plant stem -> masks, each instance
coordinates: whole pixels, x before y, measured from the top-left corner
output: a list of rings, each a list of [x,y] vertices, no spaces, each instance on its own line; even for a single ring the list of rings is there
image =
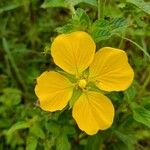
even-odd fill
[[[21,76],[18,68],[14,60],[14,58],[13,58],[8,46],[8,44],[5,38],[2,39],[3,45],[3,47],[5,52],[7,56],[7,58],[9,62],[7,63],[10,63],[15,75],[16,81],[21,87],[24,93],[25,91],[26,93],[26,87],[23,80]]]
[[[76,12],[74,6],[70,5],[69,8],[72,14],[72,15],[76,14]]]
[[[145,50],[147,49],[145,49],[135,42],[128,38],[120,36],[121,35],[116,35],[118,36],[125,40],[129,41],[130,42],[139,48],[149,59],[150,61],[150,54]]]
[[[105,1],[103,0],[98,0],[98,19],[103,19],[104,17],[104,11]]]

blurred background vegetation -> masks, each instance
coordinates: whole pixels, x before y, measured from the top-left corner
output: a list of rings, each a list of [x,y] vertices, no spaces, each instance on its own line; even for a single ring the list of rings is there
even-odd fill
[[[0,0],[0,150],[52,150],[131,150],[150,150],[150,58],[150,2],[142,0],[53,0]],[[109,46],[124,49],[128,54],[130,63],[134,69],[135,73],[135,79],[133,84],[127,91],[117,93],[113,92],[108,95],[111,99],[116,109],[116,116],[113,124],[111,128],[105,131],[101,131],[97,134],[93,136],[88,136],[79,130],[71,115],[71,110],[66,110],[61,112],[51,113],[42,111],[38,106],[37,98],[34,93],[34,87],[36,82],[36,78],[44,71],[48,69],[56,69],[50,54],[50,44],[57,34],[75,30],[83,30],[89,32],[93,37],[96,42],[98,47]]]

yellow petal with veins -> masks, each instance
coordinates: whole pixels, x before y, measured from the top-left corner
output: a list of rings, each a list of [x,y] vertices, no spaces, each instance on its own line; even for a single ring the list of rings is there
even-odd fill
[[[58,73],[53,71],[47,71],[43,73],[37,78],[37,84],[35,88],[35,92],[37,96],[38,97],[40,102],[40,106],[43,110],[52,112],[57,110],[61,110],[66,106],[72,95],[73,91],[73,86],[71,82],[66,78]]]
[[[79,98],[75,103],[73,107],[73,116],[77,123],[80,129],[86,132],[87,134],[92,135],[97,133],[99,129],[100,130],[103,130],[109,128],[112,124],[114,116],[114,109],[113,105],[109,99],[105,96],[99,93],[90,91],[89,92],[82,94]]]
[[[93,61],[89,69],[90,74],[89,75],[89,80],[94,81],[101,90],[108,91],[121,91],[126,89],[129,87],[133,80],[134,74],[133,70],[128,62],[128,59],[126,53],[122,50],[114,48],[109,47],[105,47],[96,52],[96,53]]]
[[[63,34],[56,37],[53,42],[51,48],[51,53],[55,63],[57,65],[65,71],[71,74],[73,74],[79,76],[82,72],[83,71],[88,68],[88,67],[91,63],[93,59],[95,51],[95,47],[96,47],[94,42],[90,35],[85,32],[81,31],[76,31],[78,32],[74,32],[67,34]]]

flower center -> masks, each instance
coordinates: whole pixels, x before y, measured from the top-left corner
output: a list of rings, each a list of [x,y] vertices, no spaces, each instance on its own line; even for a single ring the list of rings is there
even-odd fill
[[[79,80],[78,86],[83,89],[84,88],[86,87],[87,83],[88,82],[84,79],[80,79],[82,80]]]

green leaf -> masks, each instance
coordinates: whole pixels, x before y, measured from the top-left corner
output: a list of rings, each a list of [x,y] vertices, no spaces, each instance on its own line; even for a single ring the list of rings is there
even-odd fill
[[[21,98],[22,94],[20,90],[13,88],[7,88],[3,89],[3,94],[0,98],[0,102],[1,102],[7,106],[11,106],[11,107],[15,105],[17,105],[21,102]]]
[[[128,101],[129,102],[133,100],[134,100],[134,99],[136,95],[136,88],[135,90],[134,86],[132,86],[128,88],[124,93],[124,99]]]
[[[71,135],[75,134],[75,128],[73,126],[65,125],[65,127],[64,125],[62,129],[64,134],[67,135]]]
[[[87,143],[85,147],[85,150],[96,150],[100,149],[100,145],[102,144],[102,138],[100,134],[97,134],[93,136],[89,136],[87,140]]]
[[[109,23],[110,27],[110,28],[114,33],[114,31],[119,29],[123,27],[126,27],[127,25],[127,20],[124,18],[114,18],[112,19],[111,19]]]
[[[68,140],[68,137],[65,135],[63,134],[59,136],[58,137],[56,141],[56,150],[70,150],[71,148],[71,146]]]
[[[111,145],[112,146],[111,150],[129,150],[127,146],[121,141],[117,141],[116,143]]]
[[[78,3],[83,3],[92,5],[96,7],[97,7],[97,0],[66,0],[67,3],[69,3],[74,6],[80,4]]]
[[[126,134],[116,130],[115,132],[114,132],[118,139],[122,141],[123,142],[125,147],[127,147],[124,149],[129,150],[134,150],[134,145],[136,141],[134,136],[130,134],[127,134],[126,132]]]
[[[38,142],[37,138],[33,136],[29,135],[27,138],[26,146],[26,150],[35,150],[37,146]]]
[[[143,0],[127,0],[127,2],[134,4],[136,6],[146,13],[150,15],[150,2],[146,2]]]
[[[56,122],[54,121],[51,121],[47,122],[47,129],[49,132],[54,134],[57,135],[60,133],[61,126]]]
[[[12,10],[17,8],[21,6],[21,5],[17,3],[15,4],[11,4],[7,6],[0,8],[0,13],[4,13],[3,12]]]
[[[144,105],[144,108],[150,110],[150,95],[147,96],[143,97],[142,96],[142,100],[141,103],[143,107]]]
[[[18,122],[13,125],[7,132],[7,134],[11,134],[17,130],[29,128],[30,126],[29,122],[21,121],[23,122]]]
[[[95,42],[99,42],[100,41],[109,39],[111,37],[111,33],[107,30],[100,30],[102,29],[95,31],[92,33],[92,36],[95,41]]]
[[[65,0],[45,0],[43,4],[40,6],[43,8],[56,7],[62,7],[67,8],[68,7],[66,3],[65,4]]]
[[[61,27],[56,28],[56,32],[61,33],[68,33],[74,31],[74,27],[73,24],[69,23]]]
[[[135,121],[136,119],[136,121],[141,123],[145,125],[150,128],[150,111],[141,106],[136,104],[137,103],[132,103],[131,108],[132,106],[133,112],[133,117]]]
[[[91,25],[91,21],[89,17],[83,9],[79,8],[75,11],[77,12],[71,17],[73,18],[69,20],[68,24],[65,25],[61,27],[56,28],[56,31],[59,33],[68,33],[74,31],[78,31],[76,30],[80,31],[78,30],[84,31],[88,31]]]
[[[10,1],[8,3],[4,3],[4,6],[0,8],[0,14],[4,12],[5,12],[15,9],[19,7],[27,4],[28,2],[29,4],[29,0],[26,1],[26,2],[23,0],[14,0]],[[2,3],[3,3],[3,2],[2,1]]]
[[[93,38],[96,42],[100,42],[99,41],[108,39],[113,35],[117,33],[121,33],[119,32],[122,31],[124,28],[125,30],[127,26],[127,22],[125,18],[113,18],[108,21],[109,20],[98,20],[93,23],[91,29],[91,33]]]
[[[36,137],[43,139],[45,138],[45,134],[42,129],[38,124],[34,124],[30,129],[30,133]]]
[[[77,29],[79,29],[84,30],[84,31],[88,29],[91,24],[90,18],[89,17],[83,9],[79,8],[75,11],[77,12],[73,15],[72,19],[71,23],[72,22]]]
[[[95,0],[45,0],[43,4],[41,6],[42,8],[57,7],[69,8],[70,6],[74,6],[79,4],[82,3],[88,4],[93,6],[97,7],[97,1]]]

